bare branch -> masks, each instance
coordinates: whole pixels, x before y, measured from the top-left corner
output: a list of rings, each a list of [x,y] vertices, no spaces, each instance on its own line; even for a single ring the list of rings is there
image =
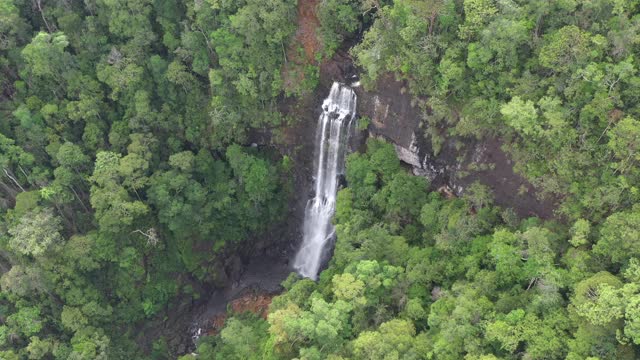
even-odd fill
[[[138,233],[145,237],[147,240],[147,245],[153,246],[154,247],[158,244],[159,240],[159,238],[156,230],[152,227],[145,232],[139,229],[132,231],[132,233]]]
[[[20,184],[14,176],[5,168],[3,168],[4,173],[15,185],[19,187],[22,192],[25,192],[25,190]]]

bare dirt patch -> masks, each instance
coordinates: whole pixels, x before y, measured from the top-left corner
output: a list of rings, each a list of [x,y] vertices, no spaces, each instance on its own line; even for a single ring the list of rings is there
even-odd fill
[[[298,5],[298,28],[295,37],[294,45],[301,45],[304,50],[307,62],[314,62],[316,55],[322,48],[322,44],[319,37],[318,30],[320,23],[317,14],[317,7],[321,0],[299,0]]]
[[[322,49],[322,44],[318,32],[320,24],[317,14],[317,8],[320,0],[298,0],[297,21],[298,26],[294,38],[286,52],[287,61],[283,67],[282,72],[284,83],[286,89],[296,89],[298,85],[304,81],[305,75],[305,69],[307,65],[317,63],[316,56]]]
[[[252,313],[266,319],[268,314],[268,309],[274,296],[273,294],[264,294],[249,292],[234,300],[229,303],[230,312],[217,314],[210,320],[211,328],[205,330],[208,335],[217,335],[222,329],[229,315],[240,314],[246,312]]]

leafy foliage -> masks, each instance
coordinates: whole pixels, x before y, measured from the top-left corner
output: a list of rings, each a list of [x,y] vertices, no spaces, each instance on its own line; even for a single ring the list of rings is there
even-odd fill
[[[506,147],[513,157],[516,171],[524,175],[546,195],[563,199],[559,213],[570,218],[600,221],[621,207],[628,207],[638,201],[637,142],[637,57],[637,3],[605,0],[592,2],[578,1],[509,1],[472,0],[458,1],[421,1],[397,0],[391,5],[380,7],[375,22],[351,52],[363,70],[363,84],[372,88],[383,73],[392,72],[399,78],[408,80],[411,90],[424,110],[424,126],[437,154],[444,137],[456,136],[477,138],[499,136],[507,140]]]
[[[640,351],[640,207],[640,124],[638,59],[640,1],[632,0],[555,1],[431,0],[321,0],[316,6],[322,52],[298,65],[305,76],[301,84],[285,84],[287,52],[296,29],[297,0],[210,0],[183,2],[159,0],[31,1],[1,0],[0,4],[0,359],[139,359],[167,357],[166,343],[157,340],[150,355],[128,340],[142,321],[161,320],[176,298],[194,296],[192,283],[217,284],[222,257],[285,220],[289,162],[267,147],[244,147],[256,133],[278,132],[286,121],[280,110],[293,89],[313,87],[319,82],[319,64],[347,42],[367,90],[390,73],[405,81],[423,112],[423,128],[437,154],[447,136],[466,141],[500,136],[518,171],[546,195],[561,201],[557,220],[519,219],[495,206],[489,189],[476,182],[461,197],[448,199],[431,189],[427,180],[405,173],[390,143],[370,139],[366,152],[349,155],[345,176],[348,186],[339,191],[334,220],[337,238],[333,258],[317,283],[292,276],[284,283],[287,291],[274,299],[267,320],[246,313],[230,318],[218,336],[203,338],[194,359],[635,359]]]
[[[285,282],[286,292],[273,300],[268,319],[268,330],[257,347],[265,359],[347,359],[634,359],[637,353],[638,325],[636,306],[638,301],[640,272],[633,245],[633,210],[615,213],[597,227],[582,218],[572,226],[532,218],[508,223],[499,216],[500,210],[494,206],[488,189],[476,183],[462,199],[446,199],[434,192],[429,192],[424,179],[410,176],[401,168],[392,145],[370,138],[366,153],[349,155],[345,174],[349,186],[339,191],[335,220],[337,237],[333,258],[317,283],[292,276]],[[229,349],[218,344],[206,358],[218,358]],[[221,341],[219,336],[207,341]]]
[[[195,280],[213,284],[219,277],[219,255],[283,219],[287,195],[285,168],[274,151],[257,151],[242,147],[250,130],[280,127],[282,118],[275,101],[284,94],[280,72],[285,59],[282,54],[295,30],[295,0],[190,2],[109,0],[60,2],[7,0],[0,4],[0,219],[0,318],[0,359],[142,359],[148,356],[131,344],[126,335],[144,318],[161,317],[178,296],[192,296],[188,289]]]

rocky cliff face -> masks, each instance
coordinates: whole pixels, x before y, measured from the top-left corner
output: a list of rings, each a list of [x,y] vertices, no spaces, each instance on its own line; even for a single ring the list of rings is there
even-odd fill
[[[353,66],[352,61],[346,52],[338,52],[331,61],[323,64],[321,74],[321,87],[329,87],[332,81],[339,81],[353,86],[358,96],[357,112],[359,117],[368,117],[371,121],[367,134],[359,134],[361,138],[355,140],[362,140],[362,136],[380,137],[394,144],[399,159],[412,167],[414,174],[426,177],[433,181],[443,182],[445,163],[439,164],[430,154],[430,147],[424,138],[420,125],[422,116],[421,111],[408,92],[408,88],[404,82],[395,80],[391,74],[383,75],[376,85],[375,90],[368,91],[359,86],[357,69]]]
[[[394,79],[391,75],[386,75],[378,83],[375,90],[368,92],[361,88],[358,89],[360,102],[358,107],[360,116],[365,116],[371,119],[369,130],[370,136],[383,138],[394,144],[399,159],[411,167],[414,175],[427,177],[433,183],[443,184],[447,182],[447,165],[444,159],[439,159],[434,156],[430,146],[424,137],[421,125],[422,111],[407,92],[407,88],[405,83]]]
[[[487,138],[482,140],[446,138],[439,153],[435,154],[430,143],[424,134],[423,111],[408,92],[408,88],[404,82],[395,80],[390,74],[381,78],[373,91],[366,91],[362,88],[358,88],[358,114],[372,119],[368,129],[369,136],[382,138],[394,144],[398,158],[410,168],[414,175],[426,177],[435,189],[443,189],[460,197],[471,183],[477,181],[487,186],[492,190],[496,203],[505,208],[512,208],[520,217],[537,216],[543,218],[551,218],[555,204],[550,199],[540,200],[533,186],[513,171],[513,165],[508,155],[502,149],[502,138]],[[348,74],[347,78],[353,78],[354,74]]]

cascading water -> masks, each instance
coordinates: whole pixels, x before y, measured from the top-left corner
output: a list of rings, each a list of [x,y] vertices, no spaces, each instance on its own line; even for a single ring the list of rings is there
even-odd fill
[[[356,110],[356,95],[352,89],[346,85],[334,82],[329,95],[324,101],[322,108],[323,112],[319,119],[316,134],[316,160],[315,195],[307,204],[305,211],[302,245],[294,260],[294,267],[300,275],[316,280],[322,261],[328,244],[334,235],[334,230],[331,220],[335,210],[338,181],[338,176],[343,170],[349,132]]]

